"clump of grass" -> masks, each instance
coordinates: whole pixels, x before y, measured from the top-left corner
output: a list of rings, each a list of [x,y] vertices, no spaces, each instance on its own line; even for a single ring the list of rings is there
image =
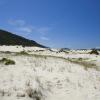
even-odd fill
[[[91,49],[93,50],[89,53],[92,54],[99,55],[99,52],[95,49]]]
[[[43,88],[41,84],[39,79],[37,78],[33,81],[36,81],[38,85],[38,87],[34,88],[33,88],[31,84],[32,84],[30,81],[26,83],[27,88],[26,89],[26,93],[28,96],[29,97],[33,99],[34,100],[44,100],[43,97],[44,97],[41,91]]]
[[[19,55],[30,55],[25,51],[21,51],[21,52],[16,53]]]
[[[6,96],[11,96],[11,93],[8,91],[3,90],[5,89],[0,89],[0,96],[3,96],[1,97]]]
[[[35,90],[31,88],[30,88],[26,91],[27,93],[27,95],[31,98],[35,99],[36,100],[41,100],[42,94],[40,91]]]
[[[2,58],[0,61],[0,62],[5,64],[6,65],[15,65],[15,61],[7,58]]]
[[[5,63],[5,65],[15,65],[15,61],[8,59]]]

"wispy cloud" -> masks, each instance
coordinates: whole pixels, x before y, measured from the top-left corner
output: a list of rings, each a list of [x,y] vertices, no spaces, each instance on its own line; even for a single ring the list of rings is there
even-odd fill
[[[25,25],[27,23],[23,20],[14,20],[10,19],[9,21],[8,19],[8,23],[11,25],[18,26],[20,27]]]
[[[19,19],[21,20],[14,20],[10,19],[9,21],[8,19],[8,23],[12,26],[13,26],[17,34],[21,34],[25,36],[29,35],[33,33],[36,35],[38,34],[40,37],[39,38],[44,41],[48,41],[49,39],[47,36],[49,32],[51,29],[50,27],[37,27],[32,25],[26,24],[28,23],[24,20]]]
[[[48,33],[50,29],[49,27],[40,27],[42,28],[38,28],[37,31],[38,32],[42,34],[43,35],[48,34]]]
[[[50,39],[47,37],[41,36],[43,37],[40,37],[41,40],[48,41]]]
[[[28,34],[31,34],[33,31],[33,27],[32,26],[27,24],[26,21],[22,20],[8,20],[8,23],[13,26],[14,26],[14,27],[17,32],[23,33],[26,34],[24,33]]]
[[[41,28],[37,28],[36,30],[39,34],[40,33],[41,36],[40,37],[41,40],[45,41],[49,41],[51,39],[47,37],[49,36],[46,36],[50,33],[48,32],[52,29],[49,27],[39,27]]]
[[[20,31],[28,33],[32,33],[33,32],[33,28],[31,27],[23,27],[19,28]]]

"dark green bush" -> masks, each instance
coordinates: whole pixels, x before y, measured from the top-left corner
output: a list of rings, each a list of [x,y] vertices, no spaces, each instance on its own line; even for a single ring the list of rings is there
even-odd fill
[[[5,65],[15,65],[15,61],[8,59],[5,63]]]
[[[91,49],[93,50],[89,53],[92,54],[99,55],[99,52],[95,49]]]
[[[5,64],[6,65],[15,65],[15,61],[12,60],[7,58],[2,58],[0,61],[1,62]]]

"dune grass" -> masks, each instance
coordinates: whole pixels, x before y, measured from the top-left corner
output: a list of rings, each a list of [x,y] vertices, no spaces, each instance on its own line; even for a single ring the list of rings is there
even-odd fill
[[[92,63],[91,61],[86,61],[89,59],[85,58],[86,59],[82,58],[71,58],[73,59],[70,58],[67,60],[73,63],[78,64],[84,67],[85,70],[88,70],[89,68],[93,68],[97,70],[99,69],[97,67],[96,64]]]
[[[2,58],[0,61],[0,63],[4,63],[6,65],[15,65],[15,61],[7,58]]]
[[[22,52],[17,52],[16,55],[29,55],[28,52],[24,51],[20,51]]]

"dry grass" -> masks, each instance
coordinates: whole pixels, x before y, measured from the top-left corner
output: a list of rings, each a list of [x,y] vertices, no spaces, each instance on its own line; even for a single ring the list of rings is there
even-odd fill
[[[99,69],[97,68],[96,64],[92,63],[91,61],[87,61],[88,59],[79,58],[75,58],[73,59],[69,59],[67,60],[73,63],[78,64],[84,67],[85,70],[88,70],[89,68],[93,68],[97,70]]]
[[[29,55],[26,51],[22,51],[17,53],[15,54],[17,55]]]

